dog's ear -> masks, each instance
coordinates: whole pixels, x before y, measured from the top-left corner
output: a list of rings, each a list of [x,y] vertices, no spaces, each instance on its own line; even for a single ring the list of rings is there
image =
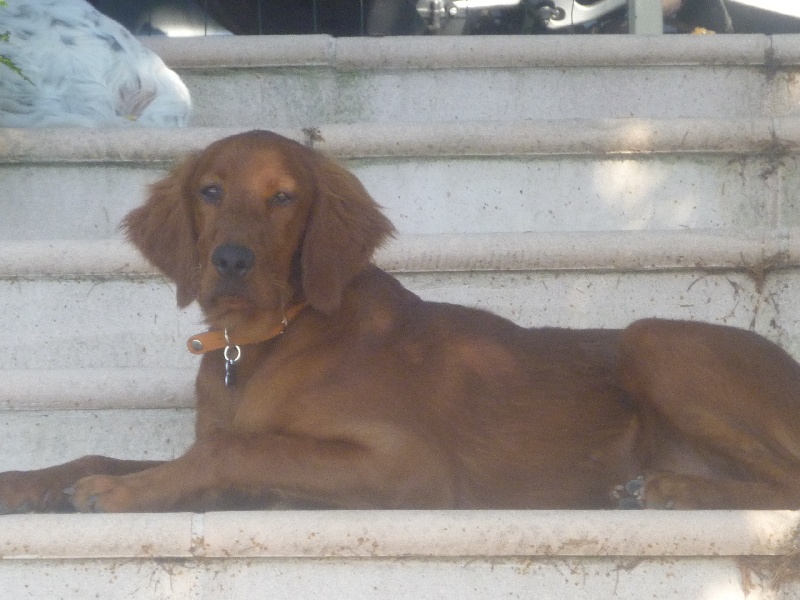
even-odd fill
[[[314,308],[329,314],[340,305],[344,289],[351,280],[369,264],[375,250],[389,237],[394,234],[395,229],[355,176],[332,160],[318,154],[315,158],[315,174],[317,181],[317,196],[309,218],[301,253],[302,284],[307,300]]]
[[[187,180],[194,168],[198,157],[197,153],[189,156],[172,168],[165,177],[151,186],[149,197],[143,205],[129,213],[123,220],[120,226],[129,241],[154,265],[176,284],[177,303],[180,308],[188,306],[197,296],[198,291],[199,261],[196,248],[196,234],[185,189]]]

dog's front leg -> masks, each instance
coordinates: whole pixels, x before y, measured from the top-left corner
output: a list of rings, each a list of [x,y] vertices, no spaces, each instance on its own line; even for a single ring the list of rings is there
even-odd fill
[[[160,463],[153,461],[142,461],[122,460],[99,456],[85,456],[78,459],[59,465],[33,471],[12,471],[0,473],[0,513],[43,512],[60,512],[72,510],[68,495],[63,492],[82,478],[96,474],[124,475],[150,468]]]
[[[220,432],[195,443],[182,457],[145,471],[120,477],[92,476],[79,481],[71,491],[71,503],[79,510],[89,512],[133,512],[195,510],[201,499],[224,498],[232,494],[254,498],[281,498],[318,505],[352,508],[449,508],[455,503],[451,472],[438,451],[415,436],[383,430],[379,437],[363,439],[322,439],[306,435],[278,434],[239,434]],[[215,508],[204,501],[203,509]]]
[[[74,508],[81,512],[159,512],[175,510],[193,510],[198,496],[205,490],[214,487],[209,473],[197,468],[191,452],[178,459],[160,464],[150,469],[125,475],[91,475],[79,480],[66,491],[69,501]]]

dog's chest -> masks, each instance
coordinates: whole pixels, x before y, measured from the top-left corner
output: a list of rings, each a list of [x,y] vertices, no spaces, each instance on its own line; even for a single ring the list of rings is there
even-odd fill
[[[286,431],[297,418],[301,400],[315,384],[325,367],[318,361],[309,360],[306,356],[301,362],[282,352],[267,353],[245,348],[242,353],[242,359],[237,368],[235,382],[229,386],[224,385],[225,365],[222,360],[211,366],[217,380],[217,389],[225,395],[230,426],[233,430],[245,432]]]

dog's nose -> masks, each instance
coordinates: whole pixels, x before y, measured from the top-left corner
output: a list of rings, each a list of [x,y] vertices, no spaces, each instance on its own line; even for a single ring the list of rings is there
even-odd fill
[[[239,278],[243,277],[251,270],[255,263],[255,257],[252,251],[246,247],[234,244],[225,244],[216,248],[212,254],[211,260],[216,269],[221,276],[231,278]]]

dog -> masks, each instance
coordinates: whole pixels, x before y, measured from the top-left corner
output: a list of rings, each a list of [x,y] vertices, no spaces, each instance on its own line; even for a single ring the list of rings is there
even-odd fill
[[[488,312],[456,305],[424,301],[370,261],[374,252],[395,230],[355,176],[319,152],[271,132],[253,131],[222,139],[187,157],[151,188],[149,198],[122,221],[128,239],[175,284],[179,307],[198,301],[210,330],[188,340],[189,350],[203,355],[196,383],[197,409],[196,440],[184,455],[167,462],[138,462],[91,456],[38,471],[0,473],[0,508],[4,512],[70,510],[108,512],[294,507],[366,509],[600,509],[619,508],[732,509],[795,509],[800,507],[800,367],[783,349],[752,332],[706,323],[645,319],[620,330],[525,329]]]

